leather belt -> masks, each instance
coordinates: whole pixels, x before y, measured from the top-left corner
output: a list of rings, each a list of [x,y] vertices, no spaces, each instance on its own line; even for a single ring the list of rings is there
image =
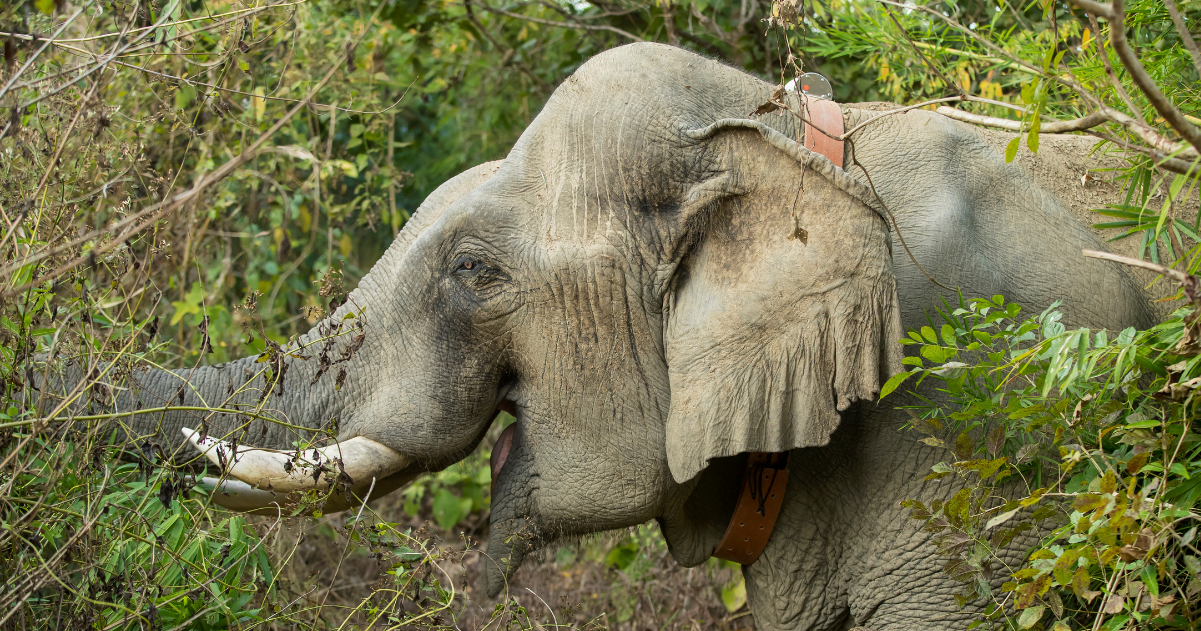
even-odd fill
[[[842,113],[837,103],[833,101],[805,96],[804,102],[808,120],[804,135],[804,146],[827,157],[836,167],[843,168],[844,150],[844,141],[836,139],[844,134],[844,125]]]
[[[789,452],[775,453],[756,452],[749,454],[741,490],[735,510],[724,536],[713,556],[747,565],[754,563],[764,550],[773,530],[781,509],[787,486],[788,475],[787,464]]]

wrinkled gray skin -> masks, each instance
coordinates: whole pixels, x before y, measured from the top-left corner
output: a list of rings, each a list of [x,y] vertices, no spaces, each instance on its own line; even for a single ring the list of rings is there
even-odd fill
[[[899,431],[900,415],[870,400],[898,365],[901,327],[920,327],[939,302],[940,290],[921,274],[872,207],[860,169],[839,170],[795,145],[801,134],[793,117],[779,112],[755,119],[781,133],[773,136],[744,125],[700,132],[720,119],[744,119],[772,93],[773,86],[688,52],[650,43],[609,50],[586,63],[558,89],[503,162],[481,165],[448,182],[431,195],[343,307],[366,306],[368,335],[338,392],[333,371],[311,386],[316,361],[292,361],[282,394],[271,404],[297,425],[317,426],[336,416],[342,439],[364,435],[420,462],[377,487],[375,495],[418,471],[445,468],[476,448],[501,405],[514,407],[518,419],[509,455],[496,476],[489,545],[488,591],[496,595],[525,556],[555,538],[659,521],[675,559],[686,567],[702,563],[716,547],[732,510],[745,451],[793,450],[784,510],[762,559],[745,569],[750,604],[762,629],[951,628],[963,624],[950,595],[959,587],[943,574],[924,533],[897,503],[907,497],[948,497],[953,486],[920,480],[941,454]],[[926,111],[912,111],[880,120],[855,134],[854,151],[917,258],[934,277],[970,296],[1002,294],[1036,312],[1063,298],[1069,324],[1114,328],[1152,323],[1150,306],[1124,269],[1079,257],[1080,249],[1103,247],[1068,211],[978,138],[971,128]],[[251,358],[195,371],[184,403],[222,402],[229,384],[241,385]],[[143,406],[175,398],[181,381],[174,373],[138,373]],[[297,438],[286,429],[253,424],[243,443],[279,447]],[[196,425],[199,418],[178,412],[161,423],[162,437],[178,445],[180,425]],[[876,114],[844,106],[847,129]],[[210,420],[210,433],[229,432],[233,418]]]

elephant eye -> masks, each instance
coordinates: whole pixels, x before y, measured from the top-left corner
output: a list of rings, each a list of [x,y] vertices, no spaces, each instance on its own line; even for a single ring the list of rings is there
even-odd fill
[[[482,260],[478,255],[464,254],[454,259],[453,274],[461,280],[469,283],[475,290],[490,287],[496,283],[507,280],[507,276],[497,267]]]
[[[483,268],[483,264],[476,260],[469,258],[460,259],[455,272],[474,272]]]

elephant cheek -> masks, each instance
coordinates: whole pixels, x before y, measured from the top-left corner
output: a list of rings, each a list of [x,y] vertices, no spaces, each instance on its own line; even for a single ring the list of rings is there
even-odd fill
[[[495,482],[507,459],[512,445],[513,436],[516,429],[516,424],[512,424],[504,429],[493,448],[490,459],[491,476],[493,487],[493,494],[495,491]]]

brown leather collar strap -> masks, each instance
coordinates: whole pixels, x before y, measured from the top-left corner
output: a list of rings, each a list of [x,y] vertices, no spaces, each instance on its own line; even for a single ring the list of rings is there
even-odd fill
[[[787,485],[788,473],[787,468],[788,452],[776,453],[757,452],[749,454],[742,487],[735,510],[724,536],[713,556],[747,565],[754,563],[764,551],[780,512]]]
[[[834,101],[813,98],[806,96],[805,100],[808,118],[812,124],[807,124],[804,134],[804,143],[805,147],[826,157],[837,167],[843,167],[844,151],[844,141],[836,139],[844,134],[844,124],[841,109]]]

